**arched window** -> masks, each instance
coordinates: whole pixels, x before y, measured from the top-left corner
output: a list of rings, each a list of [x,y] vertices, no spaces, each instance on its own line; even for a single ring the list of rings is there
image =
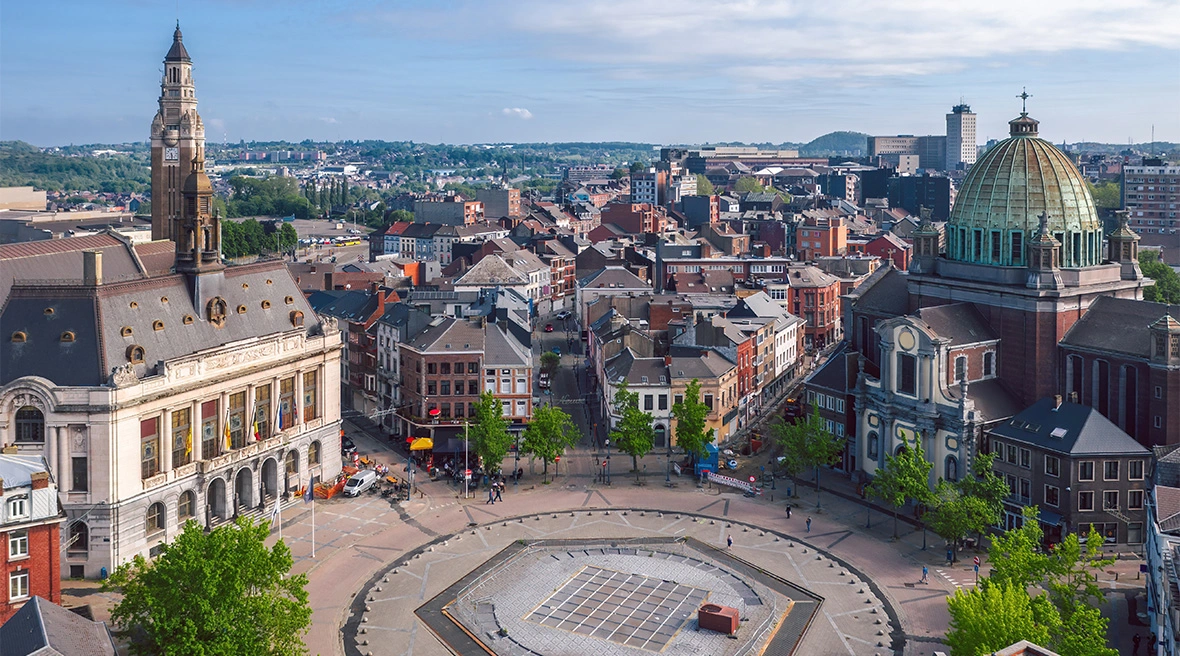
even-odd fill
[[[291,450],[287,452],[285,459],[285,472],[289,474],[298,473],[298,462],[297,451]]]
[[[321,460],[321,447],[319,441],[313,441],[308,448],[307,462],[309,467],[320,464]]]
[[[25,406],[18,410],[15,417],[16,429],[16,434],[15,438],[17,442],[44,442],[44,415],[38,408],[31,406]]]
[[[661,425],[655,426],[653,448],[664,448],[665,446],[666,431],[665,427]]]
[[[944,477],[947,482],[956,482],[958,479],[958,462],[956,457],[952,455],[953,456],[947,456],[945,463],[945,468]]]
[[[879,457],[879,434],[875,431],[871,431],[868,435],[868,457],[872,460],[876,461]]]
[[[192,491],[185,491],[179,496],[177,512],[178,521],[182,522],[194,516],[195,496]]]
[[[77,521],[70,525],[68,541],[67,554],[71,555],[78,554],[85,555],[89,550],[89,533],[87,524],[82,521]]]
[[[955,375],[954,381],[959,382],[965,380],[967,376],[967,356],[959,356],[955,358],[954,366],[955,372],[954,377]]]
[[[165,522],[165,508],[163,503],[157,502],[150,505],[146,517],[146,533],[149,537],[164,530]]]

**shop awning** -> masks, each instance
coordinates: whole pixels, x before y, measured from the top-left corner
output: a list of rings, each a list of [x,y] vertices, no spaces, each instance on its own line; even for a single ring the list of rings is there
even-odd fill
[[[1062,520],[1062,516],[1056,513],[1041,509],[1039,513],[1041,523],[1050,526],[1057,526],[1061,524]]]
[[[430,438],[416,438],[411,444],[410,449],[411,451],[430,450],[434,448],[434,441]]]

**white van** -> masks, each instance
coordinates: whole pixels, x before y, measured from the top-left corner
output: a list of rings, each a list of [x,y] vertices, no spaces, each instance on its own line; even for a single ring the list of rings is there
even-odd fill
[[[376,482],[378,478],[377,473],[372,470],[362,470],[350,477],[343,488],[343,493],[347,496],[357,496],[372,487]]]

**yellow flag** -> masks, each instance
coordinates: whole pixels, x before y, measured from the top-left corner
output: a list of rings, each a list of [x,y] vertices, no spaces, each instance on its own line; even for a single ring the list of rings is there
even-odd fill
[[[230,426],[230,416],[228,412],[227,412],[225,424],[224,436],[225,438],[225,448],[227,451],[232,449],[231,433]]]
[[[192,429],[190,425],[186,438],[185,449],[186,457],[191,456],[192,450],[193,438]]]

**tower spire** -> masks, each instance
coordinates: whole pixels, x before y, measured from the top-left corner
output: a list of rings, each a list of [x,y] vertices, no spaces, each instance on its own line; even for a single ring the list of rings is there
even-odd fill
[[[1022,87],[1022,93],[1015,97],[1022,98],[1022,109],[1021,116],[1027,116],[1027,99],[1033,96],[1027,93],[1026,87]]]

